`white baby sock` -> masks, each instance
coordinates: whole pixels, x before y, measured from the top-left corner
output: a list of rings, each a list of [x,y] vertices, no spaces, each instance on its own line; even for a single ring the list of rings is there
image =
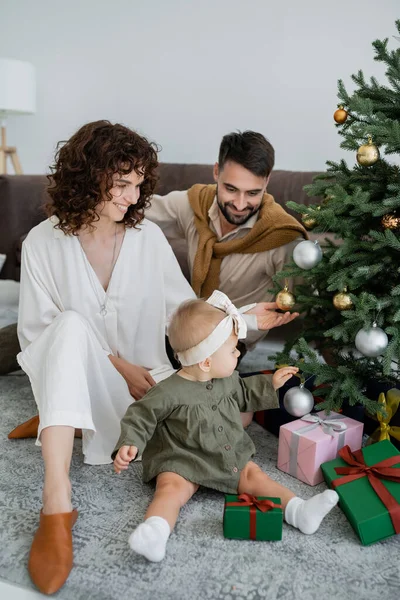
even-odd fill
[[[287,523],[297,528],[305,534],[312,534],[317,531],[323,519],[337,503],[339,499],[338,494],[332,490],[327,490],[322,493],[318,494],[306,501],[298,497],[293,497],[288,503],[285,510],[285,519]]]
[[[132,533],[129,538],[129,545],[135,552],[144,556],[150,561],[157,562],[161,561],[165,556],[167,542],[171,531],[168,523],[164,518],[157,516],[152,516],[138,526]]]

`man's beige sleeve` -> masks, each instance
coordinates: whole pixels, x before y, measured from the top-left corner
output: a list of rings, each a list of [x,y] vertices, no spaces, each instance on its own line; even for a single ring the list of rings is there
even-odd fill
[[[268,272],[272,275],[277,274],[283,270],[285,270],[285,265],[291,262],[294,249],[299,242],[304,241],[304,238],[300,237],[289,243],[279,247],[273,250],[269,257],[271,264],[266,267]],[[287,283],[289,289],[293,291],[295,286],[303,282],[303,278],[297,277],[295,278],[291,278],[286,281],[282,278],[282,288]]]
[[[188,226],[193,217],[193,212],[190,206],[187,191],[173,191],[164,196],[153,195],[151,199],[151,204],[150,208],[146,209],[145,216],[151,221],[157,224],[162,230],[168,240],[186,239],[186,234]]]

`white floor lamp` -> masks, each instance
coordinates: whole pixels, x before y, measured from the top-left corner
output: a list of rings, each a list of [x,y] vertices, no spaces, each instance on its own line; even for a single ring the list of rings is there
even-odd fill
[[[1,134],[0,157],[0,174],[7,174],[7,157],[11,159],[15,174],[21,174],[22,171],[16,148],[7,146],[6,137],[6,117],[10,115],[27,114],[31,114],[35,113],[36,96],[35,73],[34,66],[27,62],[11,59],[0,59],[0,112]]]

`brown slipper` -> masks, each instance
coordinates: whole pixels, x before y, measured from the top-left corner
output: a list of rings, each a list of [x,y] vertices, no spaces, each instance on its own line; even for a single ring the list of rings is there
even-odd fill
[[[36,415],[27,421],[19,425],[8,434],[8,438],[11,439],[34,438],[38,436],[37,435],[39,424],[39,415]]]
[[[59,590],[65,583],[72,568],[73,562],[72,528],[78,517],[77,509],[72,512],[46,515],[41,512],[39,527],[34,537],[30,552],[28,564],[28,571],[33,582],[40,591],[45,594],[52,594]]]
[[[39,415],[36,415],[27,421],[19,425],[8,434],[8,438],[11,439],[37,438],[39,423]],[[75,429],[75,438],[82,438],[82,429]]]

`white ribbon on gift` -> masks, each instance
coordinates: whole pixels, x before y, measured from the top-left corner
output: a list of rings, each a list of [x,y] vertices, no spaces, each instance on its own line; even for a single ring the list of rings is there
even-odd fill
[[[236,307],[225,294],[216,289],[206,302],[224,311],[227,315],[204,340],[195,346],[177,354],[178,359],[182,366],[190,366],[201,362],[210,356],[221,347],[230,336],[233,331],[237,334],[239,339],[245,338],[247,333],[247,325],[241,313],[249,310],[255,306],[255,304],[244,306],[239,311]]]
[[[334,432],[339,432],[343,431],[347,429],[347,425],[339,420],[340,419],[345,418],[341,415],[333,416],[332,418],[322,419],[316,414],[308,414],[301,417],[301,420],[316,424],[312,429],[320,425],[322,428],[323,432],[332,437],[334,437]],[[306,430],[307,431],[311,430],[308,427]],[[305,431],[304,429],[299,431]]]
[[[289,451],[289,474],[295,477],[297,476],[298,456],[298,450],[300,438],[303,434],[313,430],[320,426],[322,427],[324,433],[333,437],[335,437],[335,433],[338,433],[338,439],[337,452],[345,445],[345,431],[347,430],[347,426],[345,423],[341,423],[340,420],[345,418],[345,416],[340,414],[336,414],[329,417],[330,418],[323,419],[317,415],[311,414],[303,415],[300,420],[312,423],[291,432],[292,436]]]

